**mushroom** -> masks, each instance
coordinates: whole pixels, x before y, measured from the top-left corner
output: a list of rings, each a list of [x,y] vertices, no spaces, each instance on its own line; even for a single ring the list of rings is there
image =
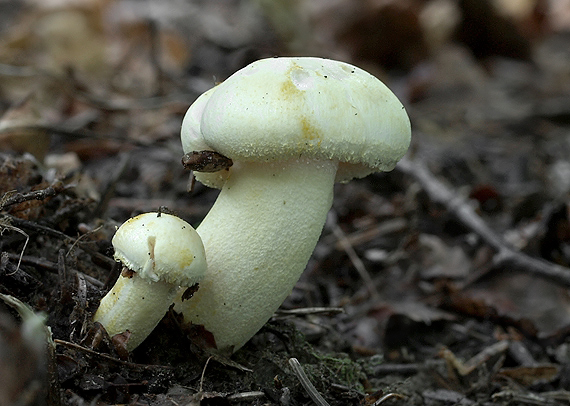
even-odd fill
[[[181,135],[184,152],[211,151],[228,158],[234,164],[216,172],[195,172],[196,179],[206,185],[222,189],[216,201],[197,229],[205,246],[208,268],[200,289],[191,300],[176,299],[174,310],[182,312],[185,321],[200,325],[214,336],[216,350],[230,352],[240,348],[262,327],[289,294],[305,268],[316,245],[332,203],[334,183],[366,176],[373,172],[391,170],[408,149],[411,135],[410,122],[403,106],[397,98],[382,82],[362,69],[343,62],[311,57],[260,59],[235,73],[222,83],[204,93],[190,107],[183,120]]]
[[[94,321],[101,323],[111,336],[128,331],[130,334],[126,344],[127,350],[132,351],[150,334],[168,310],[180,288],[193,286],[201,280],[206,270],[206,262],[204,248],[199,236],[191,225],[176,216],[163,213],[144,213],[128,220],[119,227],[112,240],[115,251],[114,258],[123,265],[123,271],[114,286],[101,301],[99,307],[94,316]]]

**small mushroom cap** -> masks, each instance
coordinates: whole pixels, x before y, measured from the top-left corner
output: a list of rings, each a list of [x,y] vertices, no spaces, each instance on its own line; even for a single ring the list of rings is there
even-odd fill
[[[373,172],[391,170],[408,149],[411,136],[410,122],[404,107],[394,94],[379,80],[364,70],[344,62],[311,57],[260,59],[235,73],[222,83],[201,95],[188,110],[182,126],[182,142],[184,151],[214,150],[236,161],[265,161],[293,159],[303,157],[320,160],[335,160],[340,163],[336,181],[346,181],[356,177],[363,177]]]
[[[180,286],[190,286],[200,281],[206,271],[205,251],[200,237],[191,225],[176,216],[163,213],[144,213],[128,220],[119,227],[112,240],[115,251],[114,257],[129,269],[135,272],[142,278],[152,282],[162,281]]]

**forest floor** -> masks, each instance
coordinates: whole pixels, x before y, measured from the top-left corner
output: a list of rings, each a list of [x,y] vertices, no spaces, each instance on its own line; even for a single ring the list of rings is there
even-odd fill
[[[570,18],[565,1],[537,1],[534,12],[507,18],[485,1],[439,1],[363,2],[357,11],[350,1],[278,2],[280,11],[253,1],[86,1],[0,2],[0,294],[0,405],[97,405],[101,404],[190,405],[309,405],[317,393],[330,405],[570,405]],[[184,334],[172,309],[142,345],[128,355],[93,325],[91,316],[118,275],[110,241],[118,225],[135,214],[165,208],[197,226],[219,193],[197,183],[189,194],[189,172],[183,169],[179,130],[183,114],[198,95],[253,60],[271,55],[318,55],[349,61],[375,73],[403,100],[414,128],[410,151],[394,171],[336,185],[333,208],[306,271],[279,311],[246,345],[229,358],[212,355]],[[421,24],[436,10],[455,23],[452,37]],[[25,312],[18,303],[27,304],[38,317]],[[302,368],[313,387],[306,388]]]

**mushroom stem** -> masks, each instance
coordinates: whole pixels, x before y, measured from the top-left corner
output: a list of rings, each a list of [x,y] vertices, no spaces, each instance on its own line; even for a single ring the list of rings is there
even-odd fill
[[[134,273],[131,277],[120,276],[114,286],[101,301],[93,320],[102,324],[110,336],[124,332],[128,330],[131,334],[126,344],[129,351],[135,348],[145,339],[161,320],[171,304],[178,290],[178,285],[160,281],[154,282],[146,280]]]
[[[289,294],[302,273],[316,245],[332,203],[334,183],[338,162],[309,159],[299,159],[283,162],[242,162],[234,164],[222,189],[213,207],[196,230],[202,239],[206,253],[208,268],[199,290],[189,301],[175,301],[175,310],[183,313],[185,321],[197,325],[201,325],[214,336],[218,351],[235,351],[245,344],[266,322]]]
[[[176,216],[160,213],[143,213],[124,222],[117,230],[112,240],[115,251],[114,258],[123,264],[123,272],[113,287],[102,300],[98,309],[94,316],[94,321],[100,322],[111,336],[127,331],[131,333],[126,345],[129,351],[137,347],[154,329],[170,307],[179,287],[189,287],[197,284],[206,271],[206,265],[204,248],[199,236],[192,226]]]

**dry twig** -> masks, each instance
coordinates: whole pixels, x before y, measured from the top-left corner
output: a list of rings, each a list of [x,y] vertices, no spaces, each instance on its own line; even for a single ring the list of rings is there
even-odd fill
[[[65,346],[65,347],[74,349],[80,351],[89,355],[98,357],[117,364],[122,365],[128,368],[138,370],[146,370],[169,371],[175,368],[170,366],[156,365],[140,364],[122,360],[103,353],[101,353],[75,343],[59,339],[54,339],[54,343],[57,345]]]
[[[295,316],[314,315],[319,314],[332,315],[346,312],[342,307],[305,307],[307,308],[287,309],[278,309],[275,313],[275,315],[280,316]]]
[[[495,250],[494,263],[495,268],[509,268],[547,279],[559,284],[570,287],[570,269],[541,259],[532,257],[512,247],[499,235],[492,230],[468,203],[465,199],[456,194],[453,190],[437,179],[423,164],[406,159],[402,159],[398,164],[397,168],[417,181],[432,201],[442,205],[451,213],[465,226],[480,237],[483,241]]]
[[[74,241],[74,238],[62,232],[35,222],[22,219],[9,215],[5,215],[4,218],[8,219],[12,225],[18,226],[19,228],[33,231],[35,233],[42,235],[46,235],[60,239],[65,242]],[[80,247],[84,252],[97,259],[100,263],[108,265],[109,270],[116,263],[113,259],[106,256],[97,251],[91,249],[87,246],[79,241],[76,245]],[[21,259],[25,262],[25,256]],[[51,269],[51,267],[47,267],[47,269]]]
[[[14,226],[9,223],[9,221],[5,221],[5,219],[1,218],[0,221],[0,236],[6,230],[10,230],[15,231],[19,233],[25,237],[25,242],[23,246],[18,259],[18,263],[14,272],[18,272],[18,269],[19,271],[23,256],[30,238],[29,239],[29,235],[19,228]]]
[[[30,192],[26,193],[18,193],[6,192],[0,200],[0,211],[11,205],[17,204],[32,200],[43,200],[55,196],[66,188],[62,182],[55,182],[54,184],[44,189]]]
[[[58,273],[58,264],[43,258],[32,256],[27,256],[25,255],[21,257],[21,262],[25,264],[33,266],[37,268],[45,269],[51,273]],[[72,270],[73,273],[79,275],[92,285],[99,288],[103,288],[104,284],[100,281],[93,277],[83,273],[77,270]],[[7,252],[3,252],[2,256],[10,260],[15,260],[19,259],[19,254],[15,254]],[[21,270],[14,269],[11,273],[17,275]],[[24,277],[29,278],[35,281],[36,280],[29,275],[24,273]],[[109,260],[113,260],[109,258]]]
[[[372,278],[369,273],[364,264],[354,249],[343,230],[341,229],[336,220],[336,212],[330,211],[327,220],[327,226],[330,228],[355,268],[363,281],[365,286],[374,302],[378,301],[380,296]]]
[[[320,406],[330,406],[328,402],[323,398],[311,382],[304,371],[299,361],[295,358],[290,358],[288,362],[293,371],[308,394],[314,402],[316,404]]]

